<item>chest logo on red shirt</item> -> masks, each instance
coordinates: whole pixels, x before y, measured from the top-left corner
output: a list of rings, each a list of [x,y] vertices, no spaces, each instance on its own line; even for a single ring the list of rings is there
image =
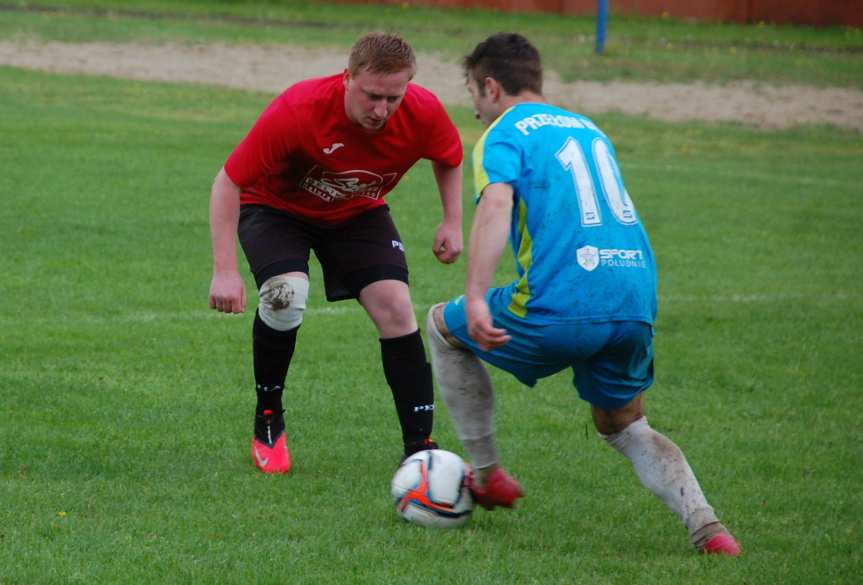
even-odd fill
[[[369,171],[359,169],[339,172],[328,171],[317,165],[309,170],[309,171],[300,183],[300,188],[328,202],[349,200],[359,197],[364,197],[375,200],[380,198],[394,182],[398,173],[389,173],[382,175]]]

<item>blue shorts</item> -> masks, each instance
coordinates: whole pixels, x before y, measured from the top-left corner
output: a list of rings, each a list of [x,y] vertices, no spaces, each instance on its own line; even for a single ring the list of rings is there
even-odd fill
[[[494,325],[507,330],[512,339],[508,343],[489,352],[482,351],[467,333],[466,316],[462,297],[446,303],[444,310],[444,319],[449,332],[481,359],[512,374],[527,386],[534,386],[538,379],[552,375],[566,368],[572,368],[574,385],[582,399],[604,410],[613,410],[623,407],[653,383],[653,329],[650,324],[636,321],[584,322],[546,324],[535,324],[515,316],[509,311],[492,288],[487,298]]]

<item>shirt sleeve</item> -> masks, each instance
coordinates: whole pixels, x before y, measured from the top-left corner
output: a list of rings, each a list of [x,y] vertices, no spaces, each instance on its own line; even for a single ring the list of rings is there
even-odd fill
[[[425,143],[425,151],[421,157],[435,161],[450,167],[458,166],[462,162],[463,154],[461,139],[459,133],[442,104],[436,97],[432,96],[430,123],[428,127],[428,137]]]
[[[269,174],[297,148],[298,144],[295,114],[293,110],[281,95],[265,109],[248,133],[230,155],[224,165],[225,170],[230,179],[241,188],[247,188]]]
[[[492,125],[475,146],[473,153],[475,197],[477,201],[481,198],[483,189],[492,183],[505,183],[514,185],[520,177],[522,166],[521,151],[517,143],[496,128]]]

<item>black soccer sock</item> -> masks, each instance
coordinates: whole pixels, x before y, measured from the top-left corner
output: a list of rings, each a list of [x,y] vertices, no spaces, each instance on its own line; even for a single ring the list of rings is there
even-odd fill
[[[391,388],[402,431],[403,439],[406,444],[420,442],[430,437],[433,425],[434,395],[431,367],[426,361],[424,347],[420,332],[419,330],[401,337],[380,340],[383,368],[386,379]]]
[[[287,331],[279,331],[271,328],[261,320],[260,316],[256,313],[253,326],[253,354],[257,399],[256,414],[260,415],[263,411],[268,409],[279,413],[282,409],[282,394],[288,369],[294,352],[299,326]]]

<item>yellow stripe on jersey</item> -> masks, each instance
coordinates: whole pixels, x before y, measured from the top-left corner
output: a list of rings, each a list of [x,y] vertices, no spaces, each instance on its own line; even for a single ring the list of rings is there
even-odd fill
[[[474,147],[472,156],[474,168],[474,183],[476,200],[478,201],[481,197],[483,189],[491,183],[483,164],[484,149],[485,141],[488,135],[512,108],[511,106],[503,113],[488,127]]]
[[[475,146],[473,152],[474,180],[475,196],[478,200],[481,197],[482,191],[489,183],[489,179],[483,165],[483,154],[485,139],[488,133],[489,128],[483,134]]]
[[[523,276],[516,284],[509,308],[510,312],[522,318],[526,317],[528,311],[526,306],[531,296],[531,293],[528,281],[528,276],[532,261],[532,238],[527,228],[527,208],[524,200],[520,198],[518,211],[519,215],[518,220],[518,228],[521,239],[517,256],[517,261],[521,267]]]

